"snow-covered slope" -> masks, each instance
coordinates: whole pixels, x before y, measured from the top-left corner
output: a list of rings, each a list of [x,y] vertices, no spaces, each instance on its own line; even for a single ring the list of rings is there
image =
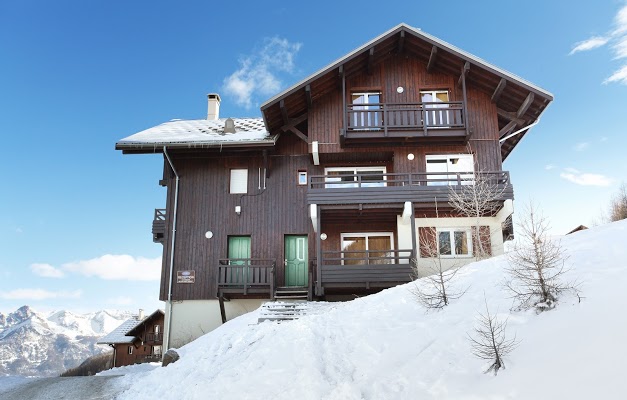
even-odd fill
[[[81,315],[72,313],[68,311],[60,311],[49,314],[39,313],[27,306],[23,306],[14,312],[7,315],[0,314],[0,375],[50,376],[57,375],[69,368],[77,366],[89,356],[107,351],[107,347],[95,345],[98,338],[108,333],[132,314],[128,312],[112,311],[102,311]]]
[[[623,399],[627,397],[627,381],[624,377],[627,350],[627,220],[565,236],[561,242],[570,258],[571,276],[582,282],[583,298],[580,304],[575,296],[561,298],[556,309],[537,315],[534,311],[510,312],[512,301],[502,287],[506,258],[500,257],[469,265],[458,274],[458,284],[470,287],[463,297],[439,312],[427,311],[414,300],[410,284],[345,303],[318,303],[310,315],[295,321],[279,323],[266,322],[256,326],[256,312],[236,319],[180,349],[181,359],[168,367],[120,378],[129,387],[122,399],[152,399],[166,393],[176,393],[180,399],[447,399]],[[483,373],[487,364],[473,357],[467,335],[476,323],[477,311],[484,309],[484,294],[492,309],[502,317],[509,317],[508,333],[517,337],[522,343],[505,359],[506,367],[497,376]]]

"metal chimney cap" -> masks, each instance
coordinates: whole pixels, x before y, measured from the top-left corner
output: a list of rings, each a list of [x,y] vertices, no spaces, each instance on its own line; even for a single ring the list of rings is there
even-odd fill
[[[235,128],[234,120],[231,118],[227,118],[225,121],[224,131],[225,135],[227,133],[236,133]]]

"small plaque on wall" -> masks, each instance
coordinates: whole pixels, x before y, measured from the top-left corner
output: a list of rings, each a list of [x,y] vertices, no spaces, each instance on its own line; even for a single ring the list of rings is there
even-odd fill
[[[181,271],[177,271],[177,283],[188,284],[196,283],[195,282],[195,271],[193,270],[185,270]]]

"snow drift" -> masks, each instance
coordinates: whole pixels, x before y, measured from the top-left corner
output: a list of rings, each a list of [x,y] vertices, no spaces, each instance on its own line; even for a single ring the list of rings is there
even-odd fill
[[[346,303],[313,303],[307,316],[295,321],[281,323],[267,322],[256,325],[257,312],[253,312],[231,321],[179,350],[182,359],[170,366],[119,378],[128,389],[120,399],[151,399],[165,395],[183,399],[430,399],[540,399],[557,398],[580,399],[621,399],[627,397],[627,381],[624,377],[627,329],[627,220],[565,236],[562,241],[571,269],[570,275],[582,283],[582,302],[575,296],[561,298],[556,309],[538,315],[533,311],[513,312],[510,296],[502,287],[508,260],[503,256],[468,265],[458,273],[457,283],[469,289],[464,296],[441,311],[428,311],[417,303],[411,292],[412,283]],[[505,360],[506,369],[497,376],[482,373],[488,364],[472,356],[467,334],[476,323],[477,312],[484,309],[484,293],[492,312],[509,319],[508,334],[515,335],[522,342]]]

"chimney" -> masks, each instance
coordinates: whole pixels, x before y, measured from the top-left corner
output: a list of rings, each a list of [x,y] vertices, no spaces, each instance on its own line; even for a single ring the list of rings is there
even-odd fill
[[[234,122],[235,121],[231,118],[227,118],[225,121],[224,133],[236,133]]]
[[[207,120],[215,120],[219,119],[219,110],[221,99],[218,93],[211,93],[207,95],[208,99],[208,107]]]
[[[143,309],[139,309],[138,316],[138,318],[140,321],[144,319],[144,311]]]

